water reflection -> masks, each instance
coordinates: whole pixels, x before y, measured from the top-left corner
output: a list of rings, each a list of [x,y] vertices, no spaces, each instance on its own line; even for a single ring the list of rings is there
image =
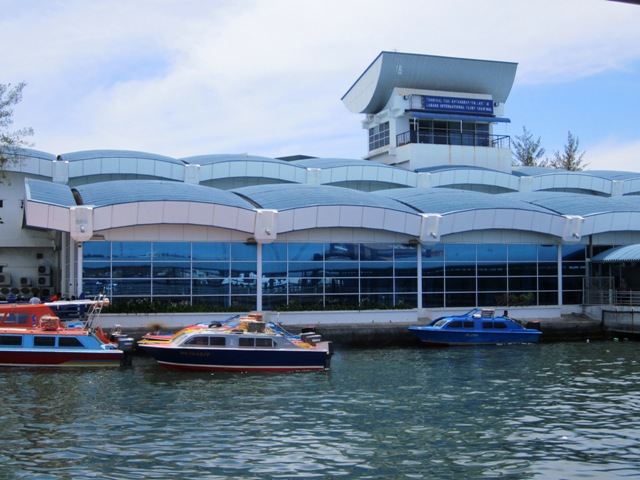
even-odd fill
[[[338,350],[330,372],[275,374],[176,373],[160,368],[149,358],[137,357],[132,368],[109,370],[0,370],[3,412],[0,422],[0,478],[78,479],[193,478],[217,479],[236,478],[495,478],[528,479],[614,478],[640,475],[640,431],[636,426],[640,417],[640,393],[636,343],[606,342],[470,348],[428,349],[420,348]]]

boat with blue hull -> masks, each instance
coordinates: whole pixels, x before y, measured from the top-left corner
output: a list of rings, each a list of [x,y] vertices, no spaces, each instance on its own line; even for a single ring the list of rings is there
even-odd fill
[[[0,305],[0,367],[96,367],[130,365],[133,350],[133,340],[115,331],[109,336],[104,333],[101,328],[92,328],[92,324],[104,305],[108,305],[108,299],[101,297],[97,300],[86,300],[50,302],[38,304],[24,303],[4,303]],[[82,311],[87,311],[87,318],[80,318],[76,321],[63,322],[57,314],[61,309],[67,311],[72,308]]]
[[[321,341],[320,336],[314,333],[304,333],[298,336],[289,333],[279,326],[263,322],[260,314],[251,314],[218,326],[193,328],[188,327],[178,332],[168,341],[139,341],[138,347],[155,359],[162,366],[173,369],[212,371],[267,372],[278,372],[308,370],[324,370],[330,368],[330,360],[333,353],[331,342]]]
[[[474,345],[519,344],[536,343],[541,339],[542,333],[538,328],[528,328],[539,325],[533,322],[525,327],[517,321],[506,316],[495,316],[494,309],[481,309],[477,308],[461,315],[446,316],[434,320],[425,326],[411,326],[407,329],[420,340],[423,344],[433,346]]]

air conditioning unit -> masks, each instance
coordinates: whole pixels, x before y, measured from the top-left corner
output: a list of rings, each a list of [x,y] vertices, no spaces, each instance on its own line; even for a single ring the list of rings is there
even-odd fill
[[[0,285],[4,285],[7,286],[11,285],[11,275],[8,273],[0,273]]]
[[[31,278],[25,277],[21,277],[20,280],[20,286],[23,287],[31,286],[32,285],[32,281]]]
[[[40,287],[50,287],[52,286],[52,282],[51,275],[38,275],[37,280],[37,286]]]
[[[38,274],[41,275],[49,275],[53,272],[51,272],[51,267],[46,265],[41,265],[39,266],[38,267]]]

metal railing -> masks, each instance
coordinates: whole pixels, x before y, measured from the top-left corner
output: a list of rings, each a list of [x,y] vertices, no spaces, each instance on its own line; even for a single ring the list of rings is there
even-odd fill
[[[409,144],[427,144],[456,145],[477,147],[498,148],[511,148],[510,143],[510,136],[506,135],[495,135],[482,133],[466,132],[455,132],[440,130],[426,130],[424,131],[407,131],[396,136],[396,146],[398,147]]]
[[[622,290],[609,289],[607,290],[589,289],[585,291],[585,304],[592,305],[632,306],[640,306],[640,291]]]
[[[631,290],[627,288],[616,288],[614,280],[609,277],[594,277],[585,280],[584,297],[584,303],[590,305],[634,306],[640,306],[640,291],[635,290]]]

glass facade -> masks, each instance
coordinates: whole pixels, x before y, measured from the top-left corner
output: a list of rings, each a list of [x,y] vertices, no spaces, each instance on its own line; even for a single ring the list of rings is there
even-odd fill
[[[417,308],[419,294],[424,308],[492,306],[552,305],[560,303],[560,287],[564,304],[582,304],[583,279],[586,273],[586,247],[526,244],[447,244],[429,245],[365,243],[275,243],[262,246],[261,284],[263,310],[274,310],[299,306],[304,309],[345,308]],[[83,291],[86,296],[104,292],[115,302],[134,299],[255,309],[258,290],[258,245],[241,243],[157,242],[86,242],[83,247]]]

